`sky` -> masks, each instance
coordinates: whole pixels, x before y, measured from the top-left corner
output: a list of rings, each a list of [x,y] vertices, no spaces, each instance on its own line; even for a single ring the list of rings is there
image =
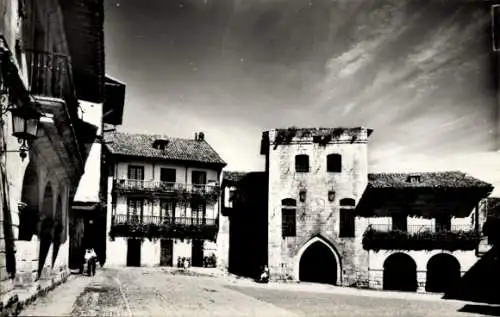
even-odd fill
[[[494,155],[498,118],[489,29],[490,13],[481,1],[403,0],[105,0],[106,72],[127,84],[124,121],[117,131],[162,134],[192,138],[195,132],[204,131],[207,140],[228,163],[227,170],[263,170],[264,162],[259,153],[261,133],[267,129],[290,127],[338,127],[363,126],[374,129],[369,144],[370,171],[380,171],[416,169],[421,170],[477,168],[479,158],[484,158],[483,174],[490,174],[494,168],[500,176],[499,158]]]

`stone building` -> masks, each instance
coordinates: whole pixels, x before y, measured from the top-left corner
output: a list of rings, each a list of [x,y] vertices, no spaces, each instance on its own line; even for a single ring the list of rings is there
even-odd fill
[[[216,257],[216,266],[225,267],[227,262],[227,233],[219,234],[220,194],[220,181],[222,170],[226,164],[205,139],[204,133],[195,133],[195,139],[184,139],[158,135],[114,133],[106,137],[105,161],[108,168],[107,201],[107,230],[109,237],[107,241],[107,265],[132,266],[176,266],[180,264],[179,259],[187,258],[192,266],[205,266]]]
[[[19,288],[36,290],[42,285],[57,283],[68,275],[68,212],[84,169],[90,147],[95,137],[97,128],[82,118],[80,101],[99,103],[103,101],[104,56],[103,52],[103,10],[102,1],[53,0],[19,1],[3,1],[0,7],[2,14],[0,19],[1,37],[1,106],[2,110],[1,149],[1,173],[2,187],[0,239],[0,291],[4,299],[17,292]]]
[[[373,130],[363,128],[305,129],[288,128],[263,132],[261,152],[265,156],[266,168],[260,182],[267,190],[267,204],[253,202],[260,207],[248,208],[248,191],[241,181],[245,177],[240,174],[237,181],[232,181],[234,173],[223,178],[223,198],[229,208],[225,212],[230,220],[230,233],[239,234],[231,229],[246,217],[257,217],[267,226],[266,256],[259,259],[269,266],[272,279],[322,282],[337,285],[417,291],[445,291],[479,259],[476,253],[480,240],[477,204],[493,190],[491,185],[460,172],[419,173],[413,174],[368,173],[367,142]],[[259,231],[246,228],[247,237],[231,237],[231,242],[254,239]],[[255,264],[249,271],[259,271]],[[230,252],[236,252],[231,244]],[[227,196],[233,192],[231,201]]]

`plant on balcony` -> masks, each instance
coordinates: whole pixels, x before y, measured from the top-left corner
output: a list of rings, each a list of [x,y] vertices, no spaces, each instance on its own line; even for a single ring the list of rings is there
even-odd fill
[[[370,228],[365,231],[362,239],[363,249],[368,250],[372,250],[377,252],[381,250],[431,250],[440,249],[449,251],[466,250],[474,250],[478,245],[480,238],[479,232],[473,231],[450,231],[434,232],[426,231],[415,233],[409,233],[405,231],[393,230],[388,232],[380,231]]]
[[[112,241],[117,237],[121,237],[146,238],[152,241],[157,239],[166,238],[195,239],[207,239],[213,241],[215,241],[218,229],[217,225],[194,225],[172,224],[162,224],[126,223],[119,223],[112,225],[109,235]]]

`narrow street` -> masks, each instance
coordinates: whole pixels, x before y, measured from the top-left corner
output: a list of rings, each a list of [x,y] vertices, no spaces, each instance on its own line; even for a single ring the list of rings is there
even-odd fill
[[[383,293],[371,291],[361,292],[321,285],[259,285],[244,281],[234,281],[218,277],[190,276],[168,273],[158,268],[122,268],[118,269],[104,268],[94,277],[76,277],[39,300],[22,312],[20,316],[205,316],[433,316],[482,316],[477,307],[458,302],[440,300],[436,297],[412,295],[406,296],[388,294],[382,298]],[[474,308],[477,313],[460,312]]]

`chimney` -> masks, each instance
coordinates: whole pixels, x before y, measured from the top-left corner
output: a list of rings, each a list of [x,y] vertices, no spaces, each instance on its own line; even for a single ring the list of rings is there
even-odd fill
[[[194,138],[195,141],[198,141],[198,133],[195,133]]]
[[[204,136],[205,138],[204,132],[199,132],[198,135],[198,141],[204,141]]]

